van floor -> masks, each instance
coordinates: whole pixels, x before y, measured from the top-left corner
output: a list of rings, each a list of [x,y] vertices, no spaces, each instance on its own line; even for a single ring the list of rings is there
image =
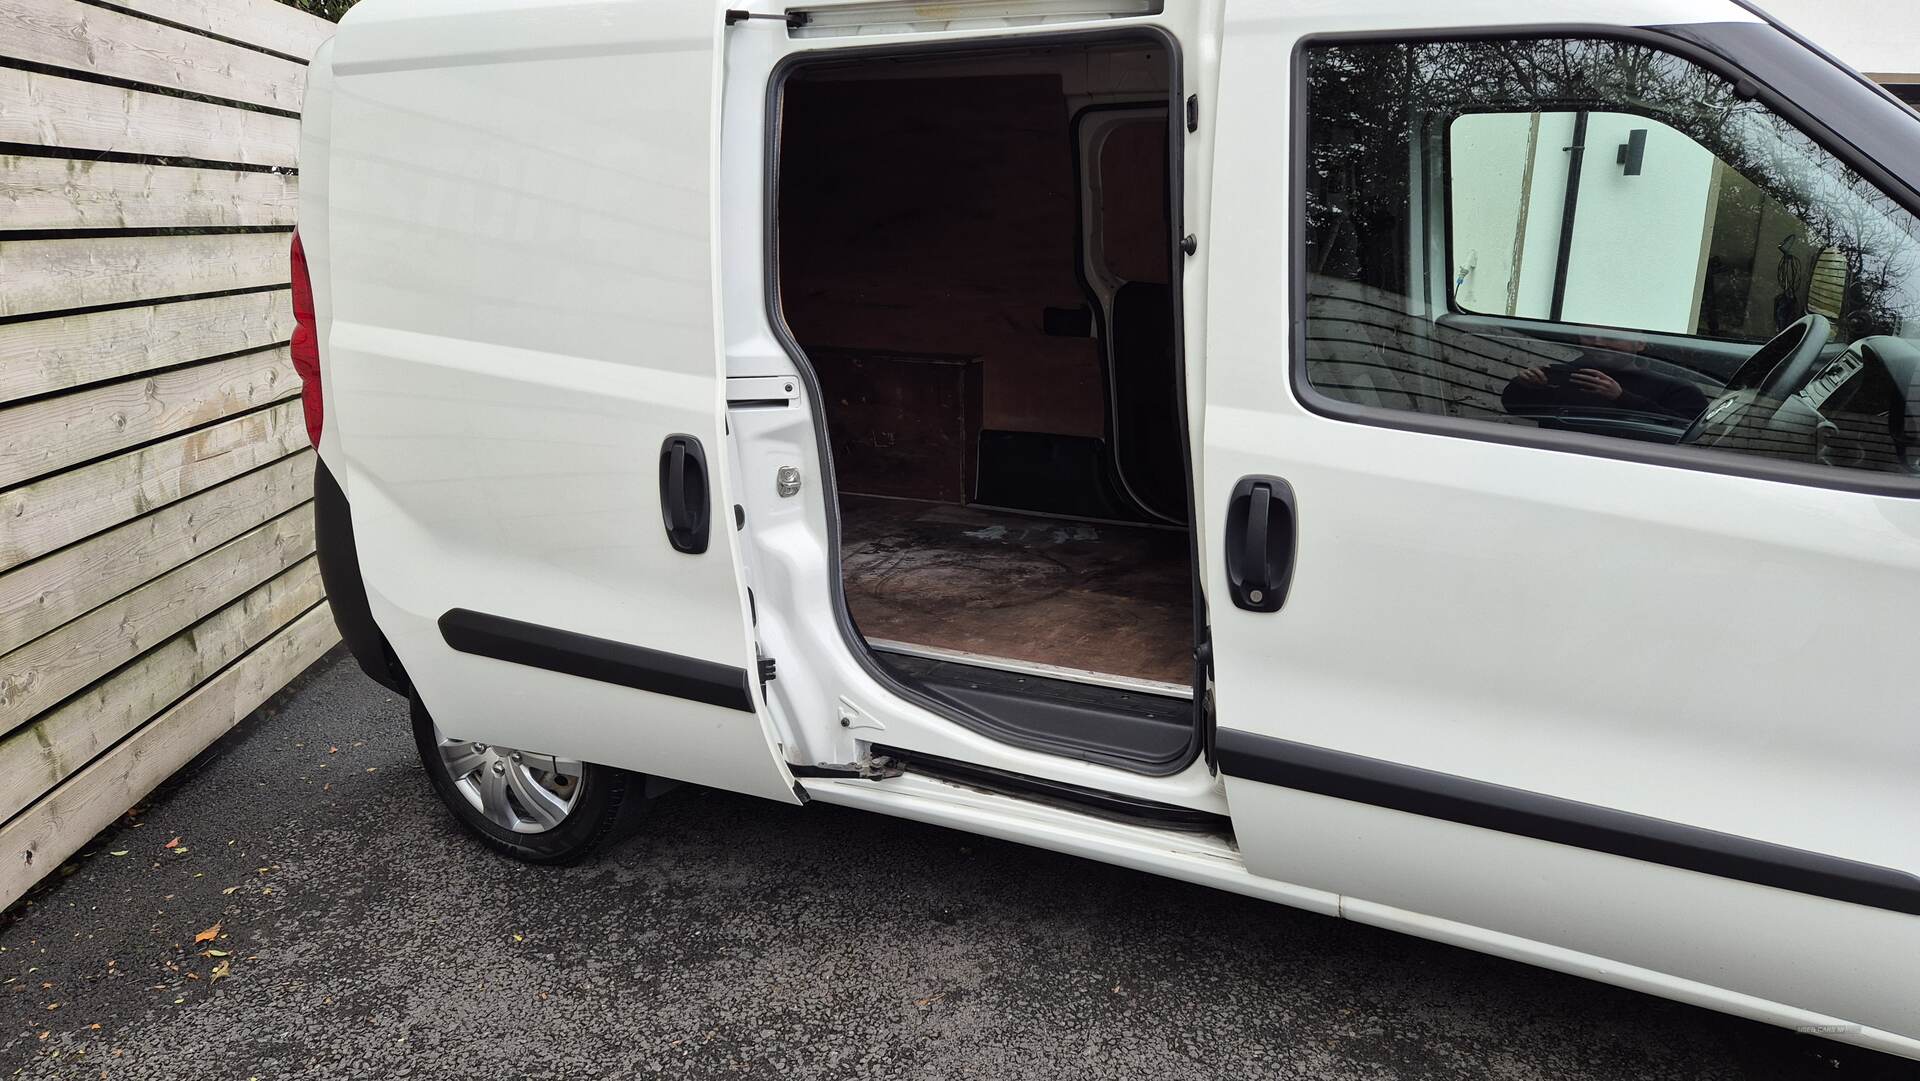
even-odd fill
[[[859,631],[868,638],[1186,686],[1192,682],[1192,603],[1187,535],[1182,530],[1064,519],[941,503],[843,494],[841,498],[843,579],[848,607]]]

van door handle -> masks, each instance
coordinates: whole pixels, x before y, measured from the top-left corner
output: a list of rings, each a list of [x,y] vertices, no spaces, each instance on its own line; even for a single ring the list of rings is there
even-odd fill
[[[1270,476],[1247,476],[1237,482],[1228,502],[1225,536],[1225,567],[1231,599],[1236,606],[1249,611],[1270,612],[1280,610],[1291,584],[1296,546],[1295,503],[1293,489],[1282,479]]]
[[[703,554],[708,547],[710,512],[709,486],[703,448],[697,438],[684,434],[673,434],[663,442],[660,463],[659,488],[663,521],[669,542],[676,551],[688,554]]]

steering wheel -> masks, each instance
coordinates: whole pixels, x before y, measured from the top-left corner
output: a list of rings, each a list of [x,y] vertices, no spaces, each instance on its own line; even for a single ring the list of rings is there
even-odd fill
[[[1681,444],[1700,443],[1709,426],[1726,429],[1736,417],[1762,407],[1770,412],[1809,379],[1832,337],[1832,325],[1826,317],[1810,313],[1788,325],[1747,358],[1728,380],[1723,394],[1700,413],[1680,439]]]
[[[1759,397],[1780,400],[1797,390],[1808,378],[1832,336],[1832,325],[1826,317],[1810,313],[1788,325],[1751,355],[1732,376],[1727,385],[1728,390],[1752,389],[1757,391]]]

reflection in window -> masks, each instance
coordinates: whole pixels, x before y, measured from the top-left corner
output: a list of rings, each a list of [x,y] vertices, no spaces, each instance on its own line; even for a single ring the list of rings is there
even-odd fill
[[[1682,59],[1634,43],[1592,39],[1329,45],[1307,49],[1306,193],[1307,376],[1315,391],[1352,404],[1675,445],[1702,446],[1838,468],[1915,472],[1909,403],[1920,403],[1908,337],[1920,337],[1920,223],[1873,186],[1727,81]]]

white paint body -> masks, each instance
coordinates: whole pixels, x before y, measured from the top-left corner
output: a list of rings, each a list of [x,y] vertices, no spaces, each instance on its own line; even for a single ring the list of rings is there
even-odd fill
[[[1533,24],[1651,25],[1752,20],[1728,0],[1465,0],[1439,8],[1412,0],[1169,0],[1165,15],[1008,25],[995,19],[841,36],[790,36],[775,22],[723,29],[720,3],[618,0],[370,0],[316,59],[303,147],[302,232],[315,276],[328,404],[322,455],[347,492],[374,617],[442,725],[459,733],[791,802],[796,793],[1047,847],[1393,928],[1920,1058],[1920,918],[1212,774],[1203,763],[1158,779],[1005,745],[900,699],[866,673],[836,629],[823,470],[810,408],[727,410],[727,383],[796,375],[765,301],[766,98],[769,72],[794,52],[1157,24],[1180,42],[1182,93],[1200,96],[1200,126],[1184,143],[1184,229],[1200,242],[1182,277],[1202,582],[1211,604],[1220,725],[1908,871],[1920,871],[1920,734],[1901,678],[1920,592],[1920,502],[1392,430],[1320,417],[1301,405],[1287,379],[1290,58],[1300,37],[1323,32]],[[460,607],[751,670],[756,647],[780,664],[750,713],[453,652],[435,624]],[[788,766],[857,762],[868,741],[1231,817],[1237,844],[1114,822],[930,780],[793,779]],[[1227,604],[1215,535],[1232,483],[1248,473],[1286,476],[1300,503],[1299,563],[1284,611],[1260,616]],[[714,547],[696,559],[672,551],[661,532],[656,473],[662,438],[696,434],[716,478]],[[775,493],[781,465],[800,467],[800,497]],[[724,509],[738,503],[750,527],[736,532]]]

